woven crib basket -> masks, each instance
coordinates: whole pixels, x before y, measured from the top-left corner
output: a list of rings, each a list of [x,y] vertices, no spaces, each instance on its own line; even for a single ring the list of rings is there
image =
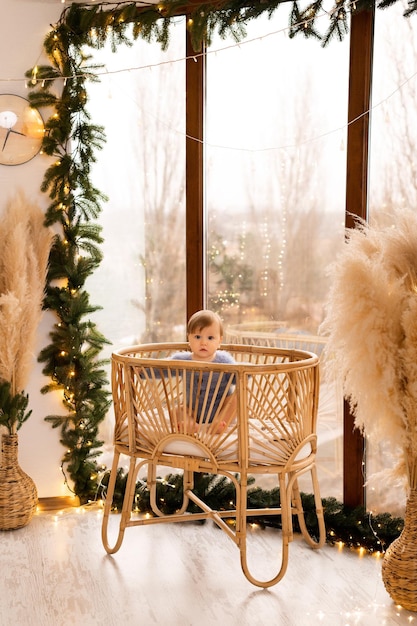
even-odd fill
[[[404,527],[400,535],[388,548],[384,556],[382,564],[382,578],[386,589],[390,596],[396,604],[401,605],[404,609],[412,611],[417,611],[417,489],[412,489],[408,495],[404,523]]]
[[[34,482],[20,467],[18,463],[18,434],[10,435],[2,434],[2,453],[0,471],[0,530],[11,530],[20,528],[28,524],[35,513],[38,501],[37,490]]]

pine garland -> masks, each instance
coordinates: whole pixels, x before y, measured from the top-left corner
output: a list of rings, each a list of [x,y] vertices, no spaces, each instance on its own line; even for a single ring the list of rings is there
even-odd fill
[[[49,195],[51,202],[47,210],[45,223],[60,228],[51,251],[47,290],[44,307],[55,312],[58,320],[50,334],[51,343],[40,352],[39,361],[45,364],[43,371],[52,380],[41,391],[62,390],[66,415],[53,415],[46,418],[53,426],[61,428],[61,441],[67,450],[63,460],[74,483],[74,491],[83,503],[96,492],[97,468],[94,460],[102,444],[97,438],[99,424],[105,418],[109,405],[108,381],[99,354],[107,340],[87,317],[99,308],[91,304],[84,288],[85,281],[101,262],[101,227],[94,222],[99,216],[105,196],[92,185],[90,178],[91,164],[96,161],[95,152],[102,148],[105,138],[103,127],[92,123],[87,108],[87,83],[97,81],[99,66],[90,63],[91,57],[85,53],[86,47],[100,49],[109,40],[115,52],[120,44],[128,45],[137,38],[159,43],[164,50],[168,47],[171,21],[179,14],[187,14],[187,25],[195,51],[200,50],[203,41],[209,45],[216,30],[223,37],[232,36],[237,42],[244,37],[246,23],[265,14],[269,17],[283,4],[291,6],[289,36],[315,37],[325,46],[334,35],[341,40],[347,31],[348,12],[372,6],[372,0],[336,0],[332,9],[328,9],[329,21],[327,32],[321,35],[317,28],[317,19],[322,9],[322,0],[314,1],[302,11],[295,0],[288,4],[285,0],[219,0],[208,2],[177,0],[166,0],[154,5],[132,2],[84,4],[75,3],[65,8],[58,22],[45,38],[44,47],[51,64],[33,67],[26,74],[30,86],[29,100],[36,108],[53,107],[54,113],[46,122],[42,151],[54,159],[45,174],[41,190]],[[57,91],[53,87],[58,80]]]
[[[384,552],[393,540],[398,537],[404,527],[404,520],[399,517],[394,517],[387,513],[372,515],[363,507],[352,508],[344,505],[335,498],[322,498],[326,528],[326,537],[327,543],[356,549],[361,548],[370,553]],[[195,494],[214,510],[226,510],[234,508],[235,490],[233,483],[226,477],[207,474],[195,474]],[[157,482],[157,498],[160,509],[166,516],[175,513],[181,506],[183,494],[183,482],[181,474],[170,474]],[[272,507],[279,507],[280,503],[279,487],[267,491],[256,485],[248,489],[248,509]],[[150,503],[150,494],[148,490],[146,480],[139,480],[136,484],[133,510],[139,514],[153,514]],[[301,493],[305,515],[306,526],[313,537],[319,535],[313,495]],[[120,467],[117,475],[113,501],[113,511],[121,511],[128,476]],[[281,529],[281,516],[252,516],[248,515],[248,523],[257,523],[261,528],[270,527]],[[109,478],[109,472],[104,472],[95,498],[105,500]],[[293,519],[294,532],[301,532],[296,515]],[[187,511],[196,513],[199,509],[195,504],[190,503]],[[253,485],[255,481],[253,477],[248,480],[248,485]]]
[[[30,102],[37,107],[54,106],[55,112],[47,121],[42,151],[54,159],[46,172],[41,190],[49,194],[51,201],[46,213],[45,225],[60,225],[60,233],[56,235],[51,252],[44,308],[54,311],[58,319],[50,335],[51,343],[42,350],[38,358],[44,364],[43,373],[51,378],[50,383],[42,387],[42,393],[61,389],[66,414],[45,417],[54,428],[61,427],[61,442],[66,450],[62,462],[73,482],[75,493],[84,503],[96,488],[97,466],[94,458],[100,454],[102,443],[97,437],[99,425],[106,415],[110,404],[107,377],[103,361],[99,357],[106,340],[88,317],[100,307],[90,304],[89,296],[84,287],[86,280],[100,264],[102,256],[99,246],[102,242],[101,227],[93,222],[99,215],[105,197],[91,184],[90,175],[91,164],[95,161],[95,150],[102,147],[104,140],[103,128],[91,123],[86,107],[86,82],[94,79],[94,67],[87,66],[84,54],[73,45],[70,31],[62,29],[58,38],[52,35],[45,41],[45,48],[54,65],[37,68],[37,76],[41,81],[37,81],[32,70]],[[60,98],[52,92],[55,79],[70,74],[76,77],[64,83]],[[41,82],[48,78],[46,86]]]

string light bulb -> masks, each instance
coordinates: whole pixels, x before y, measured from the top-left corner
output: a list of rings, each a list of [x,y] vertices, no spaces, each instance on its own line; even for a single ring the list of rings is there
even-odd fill
[[[36,85],[37,81],[38,68],[37,65],[35,65],[32,72],[32,76],[31,83],[34,85]]]

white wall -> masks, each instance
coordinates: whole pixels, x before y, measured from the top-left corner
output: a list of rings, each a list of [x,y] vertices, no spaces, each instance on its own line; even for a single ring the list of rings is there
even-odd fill
[[[49,380],[42,375],[42,365],[37,363],[36,358],[40,350],[50,342],[48,336],[55,318],[50,313],[45,313],[39,330],[38,341],[34,356],[34,366],[27,390],[32,414],[30,418],[19,431],[19,461],[23,470],[30,475],[37,485],[39,497],[63,496],[71,493],[65,485],[60,468],[60,463],[64,450],[59,441],[60,432],[44,421],[45,416],[52,413],[65,413],[58,398],[52,394],[40,395],[40,388]],[[25,85],[25,72],[34,65],[48,62],[43,53],[43,41],[52,24],[57,21],[65,5],[58,0],[0,0],[0,93],[10,93],[25,97],[27,93]],[[0,216],[18,189],[23,191],[33,201],[37,201],[42,208],[47,208],[50,199],[39,191],[48,158],[40,154],[28,163],[18,166],[8,166],[0,165]]]

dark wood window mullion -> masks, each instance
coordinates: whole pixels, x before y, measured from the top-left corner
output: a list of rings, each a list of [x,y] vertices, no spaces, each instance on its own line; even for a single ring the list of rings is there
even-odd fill
[[[371,95],[374,29],[374,8],[352,13],[350,39],[349,101],[348,106],[347,161],[346,216],[345,223],[347,228],[354,228],[356,216],[366,220],[368,216],[368,193],[369,147]],[[350,411],[348,403],[344,401],[343,461],[343,500],[346,505],[355,507],[365,505],[364,439],[359,431],[354,428],[354,418]]]
[[[191,45],[190,38],[187,31],[186,54],[187,58],[186,63],[186,271],[187,319],[196,311],[205,307],[205,261],[204,179],[204,117],[205,95],[205,74],[206,58],[204,53],[196,54]]]

